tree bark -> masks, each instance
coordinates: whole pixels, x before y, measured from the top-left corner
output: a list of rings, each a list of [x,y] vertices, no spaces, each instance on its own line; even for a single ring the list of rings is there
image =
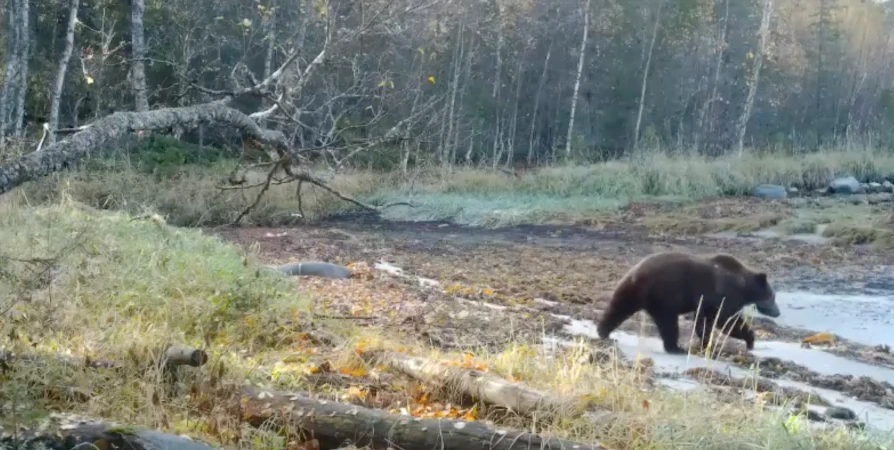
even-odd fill
[[[608,450],[600,445],[588,445],[516,431],[489,427],[481,422],[440,419],[421,419],[403,415],[398,415],[354,405],[330,401],[313,399],[300,394],[268,391],[246,386],[237,392],[226,410],[235,411],[250,424],[256,427],[269,426],[271,421],[282,427],[298,428],[312,436],[319,442],[321,449],[338,448],[349,443],[361,448],[368,445],[415,450],[431,449],[448,450],[511,450],[551,448],[555,449]]]
[[[251,118],[239,111],[225,105],[223,100],[209,103],[186,107],[166,108],[144,112],[119,112],[103,118],[68,138],[53,145],[46,147],[43,151],[30,153],[6,166],[0,168],[0,195],[25,182],[74,166],[90,151],[115,138],[140,130],[151,131],[171,128],[178,126],[189,129],[202,125],[227,125],[238,130],[245,136],[272,147],[282,156],[288,155],[290,151],[285,137],[281,132],[263,129]]]
[[[132,39],[131,43],[132,53],[131,73],[132,77],[132,87],[135,103],[136,112],[144,112],[149,110],[147,87],[144,62],[145,54],[144,35],[143,16],[145,8],[145,0],[132,0],[131,21],[131,29]]]
[[[109,449],[147,450],[164,449],[193,450],[210,450],[214,447],[182,437],[147,429],[137,429],[133,427],[97,421],[70,415],[51,415],[47,428],[39,430],[21,429],[14,433],[3,433],[0,437],[0,448],[27,450],[49,449],[56,450],[70,450],[90,448]]]
[[[75,27],[78,21],[77,14],[78,12],[79,0],[71,0],[69,21],[67,26],[65,44],[62,55],[60,59],[55,81],[53,94],[51,100],[50,112],[48,124],[47,144],[55,144],[56,138],[55,132],[58,127],[61,99],[63,91],[65,78],[69,61],[73,51],[74,41]]]
[[[583,29],[578,66],[573,93],[570,114],[566,143],[566,159],[571,157],[573,129],[581,79],[585,56],[585,49],[586,51],[590,14],[590,8],[591,0],[587,0],[584,11],[584,29]]]
[[[740,155],[744,152],[744,140],[748,121],[749,121],[758,85],[763,56],[765,52],[767,39],[773,7],[773,0],[766,0],[764,5],[760,31],[759,46],[752,77],[743,110],[737,125],[737,150]]]
[[[635,128],[634,144],[633,147],[635,152],[638,148],[639,141],[641,124],[644,107],[649,72],[655,43],[660,24],[661,16],[661,12],[664,2],[662,1],[658,6],[650,43],[644,69],[641,86],[641,91]]]

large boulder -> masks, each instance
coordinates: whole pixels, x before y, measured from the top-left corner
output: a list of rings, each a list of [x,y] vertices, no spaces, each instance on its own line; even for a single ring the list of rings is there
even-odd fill
[[[855,194],[865,192],[860,182],[852,176],[848,176],[846,177],[840,177],[833,180],[828,187],[828,192],[836,194]]]

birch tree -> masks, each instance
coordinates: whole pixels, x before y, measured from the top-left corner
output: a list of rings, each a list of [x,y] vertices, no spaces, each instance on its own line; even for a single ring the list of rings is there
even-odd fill
[[[571,154],[573,133],[574,123],[580,85],[583,69],[588,38],[588,34],[590,19],[590,8],[591,0],[587,0],[584,9],[584,24],[580,49],[579,60],[574,86],[571,105],[565,152],[566,158],[570,158]]]
[[[649,72],[656,39],[660,25],[661,13],[664,1],[662,0],[658,5],[652,32],[641,83],[641,89],[634,135],[634,142],[633,147],[634,151],[638,150],[639,138],[643,112],[647,88]]]
[[[758,51],[754,62],[753,71],[748,84],[748,91],[742,112],[737,123],[737,150],[740,155],[744,152],[744,140],[746,132],[747,124],[750,118],[756,93],[760,78],[760,72],[766,47],[773,7],[773,0],[765,0],[759,34],[759,40]]]
[[[131,21],[131,46],[132,52],[131,73],[132,89],[134,97],[136,111],[141,112],[149,110],[147,86],[145,72],[145,55],[144,32],[143,18],[145,7],[145,0],[132,0]]]
[[[79,4],[79,0],[70,0],[69,18],[66,30],[65,46],[59,61],[51,99],[50,112],[48,123],[47,143],[52,145],[55,141],[56,131],[58,127],[60,106],[68,65],[74,48],[75,30],[78,20],[77,16]]]

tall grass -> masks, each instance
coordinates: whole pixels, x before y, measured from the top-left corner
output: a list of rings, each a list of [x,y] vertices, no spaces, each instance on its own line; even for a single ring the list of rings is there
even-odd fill
[[[450,171],[421,170],[408,174],[357,172],[336,175],[332,179],[333,186],[344,193],[372,203],[380,204],[410,200],[416,208],[398,206],[385,211],[385,217],[397,220],[449,220],[465,224],[494,226],[528,222],[564,221],[614,210],[630,201],[649,200],[684,201],[720,196],[749,195],[757,184],[772,183],[808,191],[823,188],[836,176],[852,175],[863,181],[880,181],[894,178],[894,153],[870,149],[826,150],[808,154],[756,153],[715,158],[654,152],[645,152],[632,158],[588,165],[568,165],[531,170],[515,176],[501,172],[471,168],[456,168]],[[230,167],[226,161],[206,166],[185,166],[163,177],[150,175],[124,166],[109,170],[83,170],[36,182],[22,191],[31,202],[54,201],[63,187],[77,200],[98,208],[123,210],[134,212],[148,209],[165,214],[171,223],[179,225],[211,225],[231,222],[253,199],[257,189],[246,191],[222,191],[217,188],[226,178]],[[302,208],[305,217],[299,217],[295,185],[272,186],[246,222],[258,224],[288,224],[303,220],[317,220],[357,208],[319,189],[305,186]],[[250,173],[249,183],[261,181],[263,173]]]

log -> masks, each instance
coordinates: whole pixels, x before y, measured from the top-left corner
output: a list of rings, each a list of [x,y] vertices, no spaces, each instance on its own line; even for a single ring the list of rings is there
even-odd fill
[[[15,433],[7,432],[0,434],[0,448],[5,449],[30,450],[119,449],[138,450],[211,450],[217,448],[182,437],[147,429],[141,429],[67,415],[53,414],[48,422],[29,429],[19,426]]]
[[[405,450],[517,450],[530,449],[609,450],[598,444],[590,445],[518,431],[490,427],[482,422],[441,419],[423,419],[332,401],[313,399],[301,394],[271,391],[247,386],[239,389],[234,396],[229,396],[231,403],[226,410],[236,412],[251,425],[257,427],[267,427],[272,422],[283,428],[298,429],[319,442],[321,450],[342,448],[348,445],[399,448]]]
[[[173,367],[186,365],[194,367],[199,367],[205,364],[208,359],[207,353],[200,349],[182,346],[170,346],[165,353],[164,364],[168,367]]]
[[[275,266],[266,266],[290,276],[318,276],[326,278],[339,279],[345,279],[351,277],[351,272],[348,268],[331,263],[310,261],[312,262],[296,262]]]
[[[540,416],[566,416],[582,414],[586,402],[560,398],[492,375],[479,370],[450,366],[443,363],[397,353],[367,352],[363,357],[373,364],[383,364],[394,368],[403,373],[420,381],[439,385],[451,389],[455,389],[471,397],[493,405],[501,406],[523,415],[531,415],[536,412]]]

